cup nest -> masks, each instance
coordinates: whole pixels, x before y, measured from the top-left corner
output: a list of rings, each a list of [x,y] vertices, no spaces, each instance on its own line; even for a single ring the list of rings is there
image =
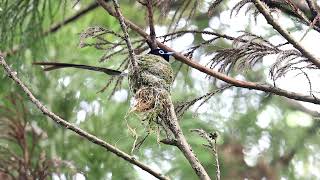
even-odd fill
[[[161,123],[160,114],[161,113],[165,110],[168,96],[168,91],[162,88],[150,87],[142,87],[136,92],[135,97],[135,103],[132,109],[132,111],[139,113],[141,121],[147,126],[148,131],[152,130],[159,129],[159,126],[163,126],[163,123]]]

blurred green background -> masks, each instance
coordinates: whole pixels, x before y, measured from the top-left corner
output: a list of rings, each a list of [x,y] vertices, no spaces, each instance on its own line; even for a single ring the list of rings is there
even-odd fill
[[[0,0],[0,52],[9,52],[19,45],[19,51],[7,55],[6,60],[17,73],[19,77],[48,108],[66,120],[103,139],[120,149],[130,154],[135,138],[128,127],[133,128],[141,139],[147,134],[145,127],[134,114],[127,114],[133,99],[129,93],[126,78],[120,85],[115,78],[104,92],[99,92],[112,79],[101,73],[95,73],[73,69],[67,69],[44,73],[40,67],[31,66],[33,61],[53,61],[86,64],[113,68],[117,68],[126,59],[126,55],[118,54],[103,62],[99,62],[100,58],[111,51],[98,50],[92,46],[79,48],[80,34],[90,27],[99,26],[121,33],[121,29],[117,20],[109,15],[100,7],[94,8],[72,22],[45,36],[42,34],[55,24],[64,20],[90,5],[93,1],[81,0],[78,4],[74,1],[52,0]],[[203,146],[206,142],[196,134],[188,130],[200,127],[209,132],[218,132],[218,150],[222,179],[319,179],[320,172],[319,135],[319,120],[313,117],[318,114],[305,108],[300,104],[271,94],[239,88],[231,87],[215,95],[198,108],[201,101],[190,108],[181,119],[180,123],[189,142],[200,160],[214,180],[216,173],[216,167],[213,154]],[[1,68],[0,75],[0,178],[17,178],[24,173],[34,177],[49,179],[150,179],[151,176],[102,148],[80,137],[76,134],[56,124],[42,114],[16,85]],[[154,12],[157,35],[162,35],[168,32],[188,29],[207,30],[228,34],[235,24],[227,24],[224,14],[230,13],[230,1],[223,2],[208,16],[209,1],[173,1],[169,7],[157,7]],[[197,179],[189,164],[178,149],[157,142],[157,133],[151,133],[139,149],[134,151],[132,155],[146,164],[151,166],[173,179]],[[193,99],[224,85],[222,82],[211,79],[179,62],[172,59],[172,65],[177,75],[172,92],[173,99],[176,103]],[[123,0],[119,2],[124,16],[148,31],[145,7],[134,1]],[[205,37],[198,34],[188,34],[165,44],[179,51],[185,50],[204,41]],[[242,72],[231,72],[231,76],[243,78],[247,80],[265,82],[267,78],[266,66],[259,62],[256,68]],[[194,58],[201,60],[214,54],[215,50],[231,46],[230,42],[221,39],[196,51]],[[255,24],[250,17],[239,14],[245,22],[242,30],[251,31]],[[270,37],[275,33],[270,29],[264,29],[265,35]],[[132,39],[142,39],[135,32],[129,31]],[[109,41],[114,42],[118,40],[115,36],[106,36]],[[19,167],[29,167],[29,172],[23,172]],[[27,164],[26,160],[26,151],[28,156]]]

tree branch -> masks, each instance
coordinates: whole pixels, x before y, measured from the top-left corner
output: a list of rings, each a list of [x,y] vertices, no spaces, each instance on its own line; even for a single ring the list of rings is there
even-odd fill
[[[306,107],[299,102],[295,101],[291,99],[285,99],[285,102],[290,106],[288,107],[293,108],[308,114],[311,116],[316,117],[320,117],[320,112],[316,111],[317,110],[312,110]]]
[[[276,94],[274,95],[282,96],[300,101],[310,102],[316,104],[320,104],[320,99],[316,98],[315,96],[311,96],[284,90],[270,85],[244,81],[238,80],[228,76],[224,74],[214,70],[201,65],[202,64],[196,63],[199,61],[192,59],[190,59],[181,54],[177,52],[173,49],[169,47],[158,41],[157,42],[158,46],[163,49],[167,51],[175,52],[173,55],[177,60],[208,75],[216,78],[233,85],[239,87],[250,89],[258,90],[266,92]],[[129,20],[124,19],[125,23],[133,30],[146,39],[148,39],[149,36],[145,31],[135,24]],[[103,1],[100,5],[112,16],[116,16],[112,8],[107,3]]]
[[[150,31],[150,48],[152,49],[156,49],[157,47],[156,39],[156,35],[154,26],[153,15],[153,10],[152,6],[153,6],[152,0],[145,0],[147,1],[146,3],[148,14],[148,19]]]
[[[290,43],[297,49],[307,58],[315,65],[320,69],[320,60],[312,54],[305,49],[300,43],[293,38],[287,30],[283,29],[277,21],[275,21],[266,6],[259,0],[253,0],[254,4],[261,14],[262,13],[265,18],[270,25],[276,30]]]
[[[164,143],[178,147],[188,161],[191,166],[201,180],[210,180],[210,178],[203,166],[201,164],[196,156],[193,151],[191,147],[188,143],[186,139],[178,122],[178,121],[172,101],[170,96],[169,93],[165,92],[164,97],[165,95],[167,102],[163,105],[166,107],[164,112],[165,113],[161,114],[161,119],[163,119],[170,130],[173,134],[175,138],[175,140],[163,140]]]
[[[293,9],[289,7],[292,7],[283,1],[278,1],[262,0],[262,2],[263,2],[269,6],[269,7],[278,9],[280,10],[287,15],[291,17],[294,17],[298,19],[303,23],[307,25],[310,25],[311,27],[312,28],[318,32],[320,32],[320,30],[319,23],[314,22],[313,24],[310,24],[314,19],[312,11],[311,13],[310,13],[311,9],[305,4],[304,4],[303,0],[299,1],[292,1],[290,0],[291,4],[292,4],[298,9]],[[313,0],[305,0],[308,1],[315,1]],[[295,11],[298,10],[299,12]],[[289,0],[285,0],[287,1]]]
[[[118,4],[117,0],[112,0],[114,5],[115,10],[115,14],[117,18],[119,21],[121,27],[124,34],[124,38],[126,42],[128,49],[129,53],[130,61],[132,65],[133,69],[136,69],[138,65],[137,66],[137,61],[134,52],[129,36],[127,29],[127,26],[124,20],[124,18],[120,10],[119,4]],[[100,4],[102,2],[100,1],[106,2],[102,0],[97,0]]]
[[[149,173],[155,177],[162,180],[168,180],[168,178],[161,174],[155,171],[148,166],[139,161],[134,157],[129,155],[113,146],[112,145],[85,131],[66,121],[57,115],[50,111],[37,99],[23,82],[17,77],[16,73],[12,71],[1,54],[0,55],[0,63],[3,67],[7,74],[25,93],[28,96],[32,103],[34,103],[37,108],[42,111],[43,114],[47,116],[58,124],[76,133],[80,136],[85,138],[93,143],[98,145],[111,152],[117,156],[132,164],[133,164],[139,167],[143,170]]]
[[[302,20],[304,22],[309,25],[310,23],[311,25],[311,20],[308,19],[308,18],[302,10],[294,3],[290,0],[285,0],[285,1],[291,8],[298,18]]]

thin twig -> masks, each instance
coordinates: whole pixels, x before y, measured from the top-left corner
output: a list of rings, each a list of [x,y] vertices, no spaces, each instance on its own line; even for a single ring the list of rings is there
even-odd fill
[[[132,65],[133,69],[136,69],[138,65],[137,66],[137,61],[134,52],[129,36],[127,29],[127,25],[126,24],[123,16],[120,10],[120,7],[117,1],[118,0],[112,0],[113,2],[116,14],[116,16],[118,19],[121,27],[124,34],[124,38],[126,42],[128,49],[129,53],[130,61]],[[104,0],[98,0],[98,2],[102,1]]]
[[[45,36],[51,33],[55,32],[65,25],[78,19],[87,13],[99,7],[99,4],[96,2],[94,2],[92,3],[86,7],[75,14],[67,18],[63,21],[54,25],[49,29],[42,34]]]
[[[304,3],[298,3],[298,1],[294,1],[293,3],[296,8],[298,8],[298,11],[300,11],[300,12],[296,12],[295,9],[290,8],[286,3],[282,1],[284,0],[271,0],[264,0],[263,2],[266,4],[271,8],[279,9],[279,10],[288,15],[291,17],[297,18],[299,20],[303,23],[309,26],[310,25],[310,21],[314,20],[311,13],[311,16],[307,15],[307,19],[306,19],[300,15],[298,14],[306,14],[308,10]],[[320,32],[320,29],[319,24],[311,24],[310,28],[314,29],[315,31]],[[291,2],[293,1],[291,0],[290,0]],[[312,0],[310,1],[315,1],[313,0]]]
[[[299,18],[303,21],[308,24],[311,24],[309,19],[299,7],[297,7],[297,5],[290,0],[285,0],[288,5],[289,3],[289,5],[298,18]]]
[[[221,175],[220,168],[219,159],[217,145],[216,138],[214,141],[214,152],[213,150],[214,154],[216,163],[217,170],[216,168],[216,179],[219,180],[220,180]]]
[[[297,41],[292,37],[288,31],[281,27],[279,23],[273,19],[273,18],[266,6],[259,0],[253,0],[254,4],[261,14],[262,13],[265,18],[270,25],[276,30],[290,43],[297,49],[307,58],[314,64],[319,68],[320,68],[320,60],[308,51]]]
[[[152,169],[148,166],[137,160],[135,157],[131,156],[120,150],[108,143],[89,133],[79,128],[63,119],[57,115],[50,111],[36,98],[25,84],[17,77],[16,72],[13,72],[6,62],[2,55],[0,53],[0,63],[3,67],[7,74],[25,93],[29,98],[31,102],[35,104],[38,109],[42,111],[43,114],[47,116],[58,124],[76,133],[80,136],[83,137],[91,142],[100,146],[111,152],[117,156],[139,167],[143,170],[149,173],[158,179],[167,180],[168,178]]]
[[[209,149],[212,153],[215,158],[216,174],[216,180],[220,180],[221,173],[220,171],[219,158],[218,154],[217,143],[218,133],[216,132],[211,132],[209,133],[202,129],[192,129],[189,131],[197,133],[199,136],[206,140],[208,144],[203,144],[203,146]]]

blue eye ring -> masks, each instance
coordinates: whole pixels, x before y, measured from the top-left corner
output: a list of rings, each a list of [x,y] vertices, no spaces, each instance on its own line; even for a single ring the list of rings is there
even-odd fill
[[[165,54],[163,50],[159,50],[159,54]]]

